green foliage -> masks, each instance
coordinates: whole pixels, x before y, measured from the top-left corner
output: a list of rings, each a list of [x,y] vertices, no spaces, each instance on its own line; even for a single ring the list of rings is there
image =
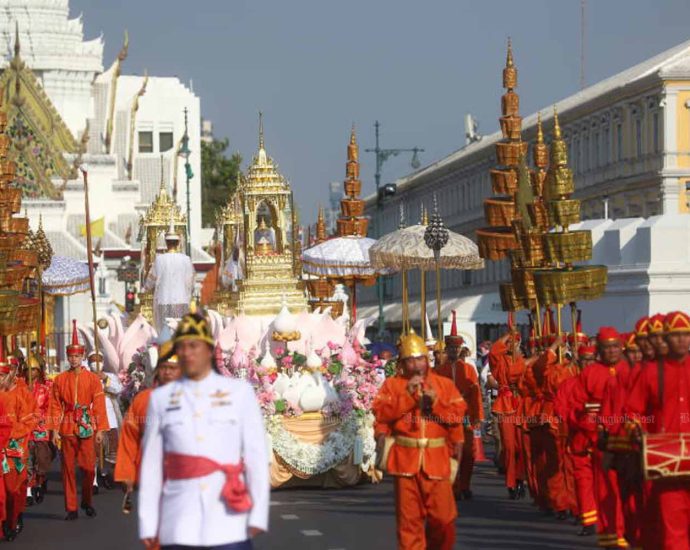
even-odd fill
[[[220,140],[215,139],[209,143],[201,142],[202,225],[206,227],[213,226],[217,210],[227,203],[237,184],[237,176],[241,165],[242,159],[238,152],[228,157],[226,151],[229,145],[229,140],[225,138]]]

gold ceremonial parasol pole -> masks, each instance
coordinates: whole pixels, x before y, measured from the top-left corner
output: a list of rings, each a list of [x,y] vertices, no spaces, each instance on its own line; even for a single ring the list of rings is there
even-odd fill
[[[89,277],[92,308],[92,318],[94,333],[94,345],[96,357],[96,366],[98,374],[102,371],[99,352],[98,331],[96,305],[94,273],[94,265],[92,244],[91,223],[89,202],[88,179],[88,173],[86,165],[82,165],[80,168],[82,172],[84,180],[85,207],[87,251],[88,264],[89,268]],[[101,443],[99,455],[99,465],[102,471],[104,467],[104,447]]]
[[[578,350],[578,344],[577,339],[578,335],[577,330],[577,307],[575,302],[570,302],[571,313],[572,335],[572,352],[574,361],[578,361],[579,357]]]

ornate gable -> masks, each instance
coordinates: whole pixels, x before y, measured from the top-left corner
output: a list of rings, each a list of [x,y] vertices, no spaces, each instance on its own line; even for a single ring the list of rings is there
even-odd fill
[[[46,198],[57,199],[61,197],[61,190],[54,185],[53,180],[58,179],[65,181],[76,177],[76,171],[65,158],[65,153],[77,154],[81,148],[42,88],[36,76],[20,57],[18,39],[15,46],[15,54],[8,68],[3,71],[0,77],[0,88],[3,98],[3,104],[7,111],[8,123],[7,132],[13,141],[7,156],[17,163],[15,185],[21,188],[25,198]]]

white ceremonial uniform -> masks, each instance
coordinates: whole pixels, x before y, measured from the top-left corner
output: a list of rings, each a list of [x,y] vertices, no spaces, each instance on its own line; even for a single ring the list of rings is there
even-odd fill
[[[154,290],[154,311],[156,328],[160,334],[164,326],[166,317],[173,317],[180,318],[187,313],[194,286],[194,268],[191,259],[185,254],[174,252],[167,252],[156,256],[155,261],[148,274],[145,286],[146,291]]]
[[[244,381],[227,377],[211,372],[204,380],[195,381],[185,378],[156,389],[151,395],[144,438],[139,490],[139,535],[141,539],[158,536],[161,545],[215,546],[247,540],[249,526],[267,531],[270,499],[269,464],[263,418],[252,387]],[[228,508],[220,493],[226,480],[224,473],[219,471],[192,479],[164,479],[163,463],[165,452],[207,457],[223,465],[245,462],[244,480],[253,504],[249,513],[237,513]]]
[[[106,372],[107,382],[104,386],[104,390],[106,398],[106,412],[110,429],[119,429],[122,423],[122,415],[118,400],[123,388],[122,384],[118,376],[114,373]]]

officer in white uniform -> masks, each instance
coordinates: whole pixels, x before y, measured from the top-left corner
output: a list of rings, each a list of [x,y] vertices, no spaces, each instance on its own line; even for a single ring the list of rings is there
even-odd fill
[[[212,547],[219,550],[252,549],[251,536],[267,530],[269,510],[269,463],[262,415],[252,387],[245,381],[222,376],[213,370],[212,363],[214,342],[205,319],[194,312],[183,316],[174,338],[175,350],[183,371],[183,378],[152,391],[143,445],[139,493],[139,535],[148,549],[159,542],[162,549],[183,547]]]

